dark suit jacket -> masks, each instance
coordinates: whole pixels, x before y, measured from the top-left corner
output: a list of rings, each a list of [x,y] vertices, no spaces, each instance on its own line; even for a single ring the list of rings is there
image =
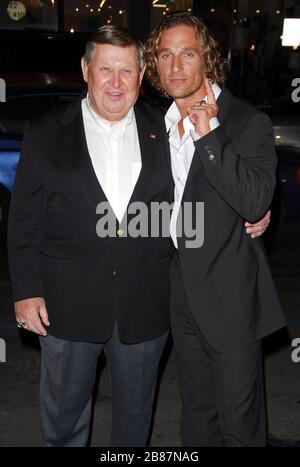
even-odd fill
[[[236,349],[263,337],[285,325],[286,321],[280,305],[267,262],[261,240],[252,238],[245,232],[244,221],[255,222],[264,215],[270,205],[275,185],[275,174],[276,160],[272,127],[268,117],[233,96],[227,89],[223,88],[218,100],[220,126],[196,142],[194,155],[183,197],[183,202],[204,202],[204,245],[200,248],[186,248],[184,236],[178,242],[181,268],[188,297],[194,317],[203,333],[214,348],[220,351],[227,351]]]
[[[96,225],[99,217],[96,213],[97,204],[107,200],[94,172],[88,151],[84,130],[80,99],[70,105],[66,111],[57,113],[30,124],[26,130],[11,202],[8,239],[11,277],[15,301],[38,296],[45,297],[50,322],[49,333],[60,338],[104,343],[110,336],[116,318],[121,340],[125,343],[134,343],[158,337],[169,329],[169,267],[172,250],[170,238],[131,238],[127,237],[99,238],[96,234]],[[147,203],[164,201],[171,202],[173,194],[168,147],[163,116],[144,102],[135,106],[135,110],[142,161],[142,169],[130,202],[138,201]]]

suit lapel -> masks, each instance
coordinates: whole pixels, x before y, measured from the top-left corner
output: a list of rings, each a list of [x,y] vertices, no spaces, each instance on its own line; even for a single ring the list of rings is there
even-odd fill
[[[128,204],[138,201],[146,201],[146,196],[147,190],[153,179],[155,174],[155,169],[160,153],[158,145],[162,142],[159,141],[159,136],[155,126],[147,117],[143,111],[136,105],[134,108],[136,120],[141,155],[142,167],[136,184],[130,200]]]
[[[82,113],[81,108],[81,100],[80,100],[73,103],[67,110],[62,121],[65,126],[63,134],[64,143],[67,149],[73,166],[79,177],[80,181],[84,186],[86,191],[96,205],[103,200],[107,201],[106,196],[101,186],[95,173],[89,153],[85,133]]]
[[[228,89],[224,86],[217,100],[218,110],[219,108],[218,118],[220,125],[223,125],[225,119],[231,103],[232,97],[231,93],[227,90]],[[194,153],[188,176],[185,187],[183,197],[186,192],[190,187],[195,177],[202,167],[201,161],[199,157],[195,157],[195,151]]]

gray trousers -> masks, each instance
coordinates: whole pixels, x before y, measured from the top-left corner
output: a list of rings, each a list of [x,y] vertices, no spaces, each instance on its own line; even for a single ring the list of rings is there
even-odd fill
[[[117,325],[115,325],[113,333],[108,342],[101,344],[82,342],[72,342],[56,338],[52,336],[40,337],[41,351],[41,373],[40,390],[41,422],[45,446],[51,446],[78,447],[87,445],[91,418],[92,394],[95,381],[97,362],[99,356],[103,350],[108,363],[112,386],[112,421],[111,446],[133,447],[146,445],[150,427],[157,371],[161,355],[166,342],[168,333],[156,339],[136,344],[122,344],[119,339]]]

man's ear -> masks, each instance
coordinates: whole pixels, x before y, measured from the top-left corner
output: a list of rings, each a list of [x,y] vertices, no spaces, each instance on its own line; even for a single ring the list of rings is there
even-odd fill
[[[85,58],[86,57],[82,57],[81,62],[81,66],[83,78],[85,82],[88,82],[88,78],[89,66]]]

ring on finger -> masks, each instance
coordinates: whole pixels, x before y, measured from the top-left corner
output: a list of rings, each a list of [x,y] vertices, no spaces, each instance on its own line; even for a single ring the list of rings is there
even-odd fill
[[[17,321],[17,327],[20,328],[25,328],[26,326],[26,322],[24,321]]]
[[[197,102],[193,105],[192,109],[195,110],[200,109],[202,107],[207,105],[206,101],[204,100],[199,101],[201,102]]]

